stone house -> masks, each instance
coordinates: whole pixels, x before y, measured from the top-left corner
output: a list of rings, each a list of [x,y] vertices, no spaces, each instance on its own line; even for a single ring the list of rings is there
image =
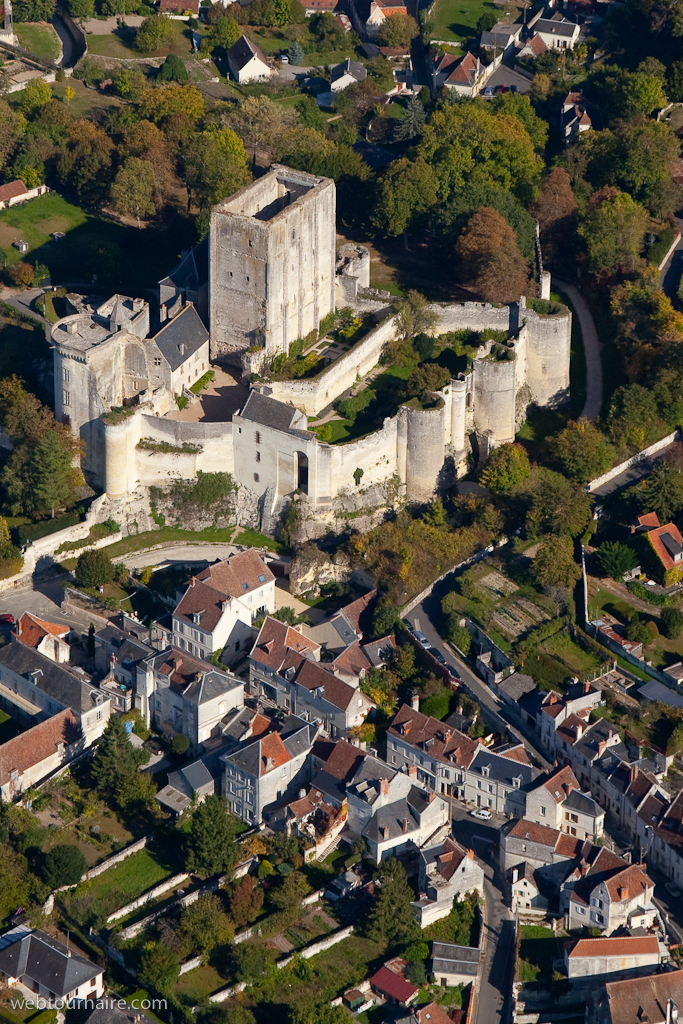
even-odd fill
[[[536,911],[544,916],[548,908],[548,900],[543,891],[542,879],[528,862],[525,861],[507,871],[507,879],[509,890],[511,894],[511,907],[513,911]]]
[[[172,616],[174,646],[198,657],[209,659],[213,653],[224,651],[223,662],[248,648],[254,636],[253,621],[263,615],[275,611],[275,577],[267,565],[263,556],[253,549],[247,549],[215,563],[192,577]]]
[[[44,933],[36,930],[20,936],[14,941],[0,949],[0,977],[4,978],[10,987],[19,983],[37,995],[52,1001],[58,1000],[68,1003],[76,1000],[99,999],[104,993],[103,968],[92,963],[83,956]]]
[[[244,84],[253,81],[263,81],[269,79],[271,74],[271,68],[266,57],[257,45],[242,35],[238,41],[227,50],[228,65],[231,73],[239,84]]]
[[[560,115],[561,129],[566,145],[576,142],[580,135],[592,128],[592,121],[587,111],[585,98],[582,91],[570,91],[560,107]]]
[[[569,765],[556,770],[538,786],[527,793],[526,808],[526,818],[540,824],[546,824],[579,838],[595,840],[603,834],[605,813],[592,797],[581,792],[577,779]]]
[[[313,786],[322,792],[328,802],[336,807],[341,807],[346,800],[346,786],[353,778],[366,756],[365,752],[345,740],[339,740],[328,753],[324,761],[320,762],[317,757],[317,750],[321,741],[317,742],[312,752],[313,767],[319,769],[313,778]]]
[[[3,801],[11,802],[32,786],[36,785],[61,766],[68,763],[83,747],[78,720],[69,707],[0,745],[0,795]]]
[[[606,981],[614,981],[633,976],[652,973],[663,960],[668,959],[668,952],[660,944],[655,935],[590,938],[567,942],[564,946],[564,961],[567,978],[576,986],[585,985],[594,987],[596,978]]]
[[[28,612],[24,612],[19,620],[13,633],[16,639],[56,662],[62,663],[70,661],[70,647],[67,641],[71,633],[71,627],[50,622],[43,620]]]
[[[671,522],[657,528],[650,530],[644,535],[651,552],[650,560],[652,567],[652,574],[664,586],[669,587],[679,582],[683,577],[683,537],[675,524]]]
[[[8,208],[36,197],[45,194],[51,190],[45,185],[40,185],[29,189],[21,179],[17,179],[0,186],[0,210]]]
[[[187,736],[192,752],[198,752],[206,741],[220,739],[222,721],[231,711],[244,705],[244,685],[242,681],[226,671],[191,657],[187,652],[170,648],[163,651],[150,654],[142,666],[138,667],[136,678],[137,691],[142,699],[149,702],[149,712],[157,727],[169,737],[179,733]]]
[[[269,616],[264,622],[250,656],[249,692],[253,695],[263,695],[274,701],[278,706],[312,720],[318,720],[324,733],[333,738],[345,737],[351,729],[362,724],[375,704],[357,688],[338,678],[319,663],[320,646],[298,630]]]
[[[598,850],[590,842],[578,840],[553,828],[522,819],[518,819],[505,824],[500,830],[499,841],[499,864],[502,872],[506,873],[523,863],[529,864],[531,868],[539,871],[539,877],[556,887],[562,883],[571,867],[568,862],[576,860],[593,849]]]
[[[437,1002],[433,1001],[427,1004],[417,1007],[410,1007],[406,1014],[395,1018],[395,1024],[448,1024],[452,1020],[443,1008]]]
[[[567,910],[569,930],[584,927],[599,928],[608,936],[620,928],[651,928],[659,915],[652,901],[654,885],[642,869],[634,864],[630,865],[603,847],[589,864],[585,858],[566,880],[561,889],[561,907]]]
[[[408,12],[405,0],[371,0],[369,14],[365,23],[365,30],[367,37],[371,40],[375,39],[378,35],[380,29],[388,17],[395,16],[406,16]]]
[[[88,747],[103,734],[112,709],[110,699],[92,684],[89,676],[80,669],[56,662],[16,639],[0,648],[0,706],[11,711],[19,721],[37,722],[67,709],[72,711],[81,733],[83,748]]]
[[[555,734],[561,725],[574,716],[588,725],[589,712],[602,703],[602,692],[590,686],[590,682],[578,687],[565,698],[553,690],[544,698],[536,714],[536,726],[539,732],[542,745],[547,749],[550,755],[554,753],[557,743]]]
[[[194,805],[203,802],[206,797],[215,793],[215,779],[202,758],[178,770],[169,773],[167,785],[157,792],[155,799],[162,808],[177,816]]]
[[[422,848],[419,855],[418,899],[411,904],[415,918],[420,927],[424,928],[433,922],[449,915],[455,901],[473,890],[484,896],[484,871],[475,859],[473,851],[463,848],[450,835],[443,842]]]
[[[339,64],[332,66],[330,70],[330,89],[333,94],[342,91],[350,86],[365,80],[367,77],[367,70],[363,64],[350,60],[352,59],[348,57]]]
[[[286,718],[279,731],[265,734],[230,754],[221,755],[220,759],[223,763],[223,794],[232,812],[249,824],[260,824],[265,810],[273,808],[277,803],[290,801],[310,780],[311,770],[309,755],[318,731],[315,725],[291,715]]]
[[[464,986],[474,982],[477,976],[480,957],[480,949],[473,947],[469,947],[445,942],[433,941],[432,946],[432,955],[431,959],[432,971],[440,985],[445,988],[460,985]]]
[[[643,977],[604,983],[590,997],[586,1010],[586,1024],[642,1024],[646,1021],[650,1024],[676,1024],[679,1009],[683,1004],[683,969],[659,974],[653,974]]]
[[[579,25],[569,21],[557,12],[550,18],[541,18],[536,22],[534,27],[535,33],[543,42],[548,49],[573,49],[579,39],[580,31]]]
[[[510,24],[501,22],[494,25],[492,29],[481,33],[480,41],[480,45],[483,49],[494,50],[496,54],[505,54],[513,49],[519,41],[522,31],[524,27],[522,23],[518,23]]]

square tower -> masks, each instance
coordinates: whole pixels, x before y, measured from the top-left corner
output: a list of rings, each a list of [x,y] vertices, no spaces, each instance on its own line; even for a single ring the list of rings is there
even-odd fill
[[[264,346],[266,362],[281,353],[286,353],[292,342],[318,328],[320,322],[335,306],[336,189],[333,179],[315,176],[274,164],[266,174],[213,208],[210,225],[210,302],[211,358],[218,361],[241,364],[241,354],[256,345]]]

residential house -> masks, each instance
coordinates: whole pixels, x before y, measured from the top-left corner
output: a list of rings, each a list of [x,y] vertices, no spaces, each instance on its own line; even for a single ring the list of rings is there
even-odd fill
[[[357,640],[336,656],[331,666],[331,671],[339,678],[356,687],[366,674],[374,668],[379,669],[386,666],[391,659],[396,648],[396,642],[394,636],[389,636],[372,641],[364,642]]]
[[[52,1001],[61,1000],[67,1003],[80,1000],[100,998],[104,993],[103,968],[91,962],[75,950],[66,946],[41,931],[36,930],[22,936],[0,950],[0,974],[11,988],[18,983],[37,995]]]
[[[525,861],[508,870],[506,878],[511,896],[511,907],[513,911],[518,911],[523,914],[527,911],[536,912],[540,915],[545,915],[548,908],[548,900],[544,892],[543,881],[540,872]]]
[[[333,94],[340,92],[352,85],[356,84],[363,81],[367,78],[367,70],[363,64],[354,61],[348,57],[339,64],[332,66],[330,70],[330,89]]]
[[[433,922],[449,915],[454,901],[475,890],[483,897],[484,874],[472,851],[464,848],[449,836],[441,842],[421,849],[419,860],[418,900],[412,903],[413,913],[418,924],[423,929]]]
[[[599,719],[591,725],[584,716],[570,715],[555,731],[554,757],[559,761],[570,764],[582,788],[596,794],[593,789],[593,767],[607,752],[623,746],[618,729],[606,719]]]
[[[569,765],[556,770],[538,786],[527,793],[526,806],[526,818],[540,824],[547,824],[578,838],[595,840],[603,834],[605,813],[592,797],[581,792],[577,779]]]
[[[365,752],[344,740],[339,740],[332,748],[319,770],[313,777],[313,786],[322,792],[327,802],[340,808],[346,799],[346,786],[353,778],[366,756]],[[313,749],[314,761],[318,744],[322,741],[317,741]]]
[[[642,854],[661,871],[666,878],[683,888],[683,791],[680,791],[672,801],[660,794],[649,795],[638,809],[636,823],[636,834]]]
[[[173,394],[182,394],[184,390],[188,390],[210,367],[209,334],[199,314],[191,301],[187,301],[183,307],[181,298],[179,307],[172,306],[167,313],[166,308],[162,306],[160,313],[162,317],[168,316],[153,340],[161,354],[160,359],[164,360],[170,373],[170,388]],[[179,309],[173,316],[174,308]]]
[[[505,677],[496,682],[492,682],[490,686],[494,693],[501,698],[503,702],[513,707],[526,695],[537,690],[536,685],[532,677],[522,673],[514,672],[512,674]]]
[[[603,700],[601,691],[592,687],[589,682],[570,690],[567,696],[563,697],[554,691],[549,692],[543,699],[536,713],[536,726],[540,734],[541,742],[551,756],[556,749],[557,741],[555,734],[558,728],[574,715],[587,725],[591,710],[601,705]]]
[[[227,671],[191,657],[186,651],[171,648],[164,651],[151,653],[144,662],[144,675],[141,666],[137,671],[138,694],[144,686],[143,698],[149,699],[150,713],[158,729],[170,737],[178,733],[187,736],[192,751],[197,752],[206,741],[221,737],[224,717],[244,704],[244,683]]]
[[[264,695],[292,713],[320,722],[323,732],[334,738],[346,736],[351,729],[362,724],[375,705],[361,690],[340,679],[317,662],[321,647],[297,630],[269,616],[264,622],[250,656],[249,692],[254,695]]]
[[[0,648],[0,706],[10,710],[18,720],[33,723],[52,716],[68,708],[73,712],[81,733],[83,747],[88,747],[104,733],[111,711],[111,700],[93,685],[89,676],[79,668],[55,662],[35,649],[15,640]]]
[[[356,641],[360,641],[371,632],[373,612],[377,601],[377,590],[372,590],[340,609],[329,617],[313,626],[303,626],[304,634],[314,641],[322,648],[323,654],[330,656],[322,660],[332,660]]]
[[[137,683],[137,673],[140,666],[144,677],[144,661],[154,652],[154,648],[148,643],[137,638],[125,629],[117,627],[114,623],[109,623],[94,634],[96,668],[103,674],[98,686],[111,696],[113,709],[121,713],[127,713],[133,704]]]
[[[204,761],[199,759],[178,770],[169,773],[167,785],[157,792],[155,799],[163,809],[177,815],[197,804],[202,803],[207,796],[215,793],[215,780]]]
[[[594,847],[590,842],[569,836],[553,828],[522,819],[518,819],[505,824],[500,830],[499,841],[499,862],[501,870],[505,873],[525,862],[540,872],[540,877],[557,886],[563,881],[570,867],[569,862],[588,854]]]
[[[637,516],[631,525],[630,531],[632,535],[635,534],[645,533],[652,529],[656,529],[660,527],[659,517],[655,511]]]
[[[25,612],[18,621],[12,634],[16,639],[56,662],[62,663],[70,661],[70,646],[67,642],[72,630],[70,626],[65,626],[40,619],[29,612]]]
[[[634,864],[629,865],[605,848],[601,848],[590,863],[585,858],[565,881],[561,889],[561,908],[568,910],[568,926],[570,930],[583,927],[600,928],[606,936],[622,928],[650,928],[657,919],[658,913],[652,901],[655,886],[642,869]]]
[[[562,104],[560,117],[562,134],[567,145],[576,142],[579,136],[592,128],[592,121],[587,111],[585,99],[582,91],[570,91]],[[538,35],[536,38],[541,39]]]
[[[268,826],[276,831],[284,831],[290,834],[307,837],[315,841],[327,833],[331,825],[339,815],[339,809],[325,802],[323,794],[312,786],[306,794],[264,813]]]
[[[535,34],[540,37],[548,49],[573,49],[578,41],[580,33],[579,25],[566,19],[561,14],[557,13],[550,18],[541,18],[534,25]]]
[[[677,1024],[679,1007],[683,1006],[683,969],[644,977],[604,983],[592,996],[586,1009],[586,1024],[661,1024]]]
[[[375,39],[377,36],[381,27],[389,16],[406,16],[408,12],[405,0],[371,0],[370,5],[370,11],[367,19],[365,23],[365,31],[369,39]]]
[[[265,56],[257,45],[242,35],[238,41],[227,50],[228,65],[231,73],[239,84],[244,84],[253,81],[263,81],[269,79],[271,74],[271,68]]]
[[[480,949],[473,947],[469,947],[445,942],[433,941],[432,946],[432,955],[431,959],[432,973],[442,987],[464,986],[474,981],[477,976],[480,957]]]
[[[232,812],[249,824],[260,824],[265,812],[280,802],[288,802],[310,779],[311,768],[308,757],[318,732],[316,725],[290,714],[283,722],[279,731],[263,734],[232,753],[219,756],[224,765],[223,794]]]
[[[68,763],[83,747],[78,720],[70,708],[66,708],[0,745],[0,795],[3,801],[11,802],[32,786],[38,784],[63,765]]]
[[[462,57],[446,52],[437,52],[434,57],[433,68],[433,80],[436,88],[444,88],[454,91],[460,95],[474,97],[481,91],[494,69],[493,65],[483,65],[479,58],[468,52]]]
[[[39,185],[29,189],[21,179],[17,179],[0,186],[0,210],[8,208],[43,194],[49,193],[49,188],[45,185]]]
[[[651,561],[653,577],[664,586],[669,587],[679,582],[683,577],[683,538],[678,528],[674,523],[670,522],[649,531],[644,535],[652,553]]]
[[[253,549],[249,549],[214,563],[191,579],[184,594],[173,613],[173,645],[198,657],[209,659],[213,653],[223,651],[223,662],[250,647],[254,635],[253,623],[256,618],[275,611],[275,577],[267,565],[263,556]]]
[[[414,1002],[418,995],[418,988],[411,982],[407,978],[408,963],[400,957],[395,957],[384,964],[370,979],[370,985],[371,989],[389,1003],[407,1006]]]
[[[530,35],[524,42],[519,44],[516,53],[517,58],[526,57],[530,57],[534,59],[544,53],[548,52],[548,49],[542,38],[538,35]]]
[[[575,985],[586,984],[594,987],[596,977],[610,982],[633,976],[653,973],[661,962],[668,959],[668,952],[655,935],[607,937],[566,942],[564,946],[564,960],[567,977]]]
[[[435,1002],[431,1002],[427,1004],[419,1007],[410,1007],[406,1014],[394,1018],[394,1024],[452,1024],[452,1020],[442,1007]]]
[[[524,27],[522,23],[511,24],[502,22],[495,25],[490,31],[486,31],[481,34],[480,41],[480,45],[483,49],[492,50],[497,54],[504,54],[513,48],[519,42],[522,31]]]
[[[592,782],[592,792],[613,822],[633,835],[635,834],[637,814],[647,797],[661,793],[661,789],[654,774],[636,764],[628,763],[624,756],[627,751],[622,747],[614,747],[593,765]]]
[[[540,773],[527,762],[521,761],[517,748],[499,753],[492,751],[442,722],[424,715],[408,705],[402,705],[387,732],[387,757],[390,765],[399,767],[416,766],[417,780],[432,790],[482,807],[516,816],[523,816],[526,804],[526,791]]]

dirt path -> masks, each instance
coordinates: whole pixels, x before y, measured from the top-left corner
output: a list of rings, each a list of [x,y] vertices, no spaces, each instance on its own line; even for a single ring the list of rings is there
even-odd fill
[[[661,612],[661,608],[635,596],[627,589],[625,585],[617,583],[611,579],[606,579],[598,581],[592,578],[590,579],[601,589],[608,591],[618,598],[625,601],[633,607],[648,614],[655,617],[659,616]]]

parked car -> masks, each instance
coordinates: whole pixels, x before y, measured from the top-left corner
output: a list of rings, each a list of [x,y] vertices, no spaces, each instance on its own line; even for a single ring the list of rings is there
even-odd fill
[[[289,59],[288,55],[284,54],[280,56],[281,65],[282,64],[289,64]]]
[[[446,660],[444,656],[439,651],[432,649],[432,655],[435,659],[437,661],[442,665],[446,666]]]
[[[411,633],[415,633],[415,629],[414,625],[407,619],[405,617],[402,621],[405,626]]]
[[[432,646],[423,633],[415,628],[414,635],[420,645],[426,650],[431,649]]]
[[[489,98],[493,97],[494,93],[494,87],[486,87],[483,92],[484,99],[485,98]]]
[[[482,808],[476,808],[470,811],[470,815],[475,818],[481,820],[489,820],[492,818],[492,814],[489,810]]]
[[[15,624],[15,620],[13,615],[9,613],[0,613],[0,624],[14,626]]]
[[[165,751],[162,743],[156,736],[152,735],[146,740],[144,745],[155,755],[160,755]]]
[[[667,891],[672,897],[679,898],[683,893],[679,886],[671,882],[669,882],[664,884]]]

